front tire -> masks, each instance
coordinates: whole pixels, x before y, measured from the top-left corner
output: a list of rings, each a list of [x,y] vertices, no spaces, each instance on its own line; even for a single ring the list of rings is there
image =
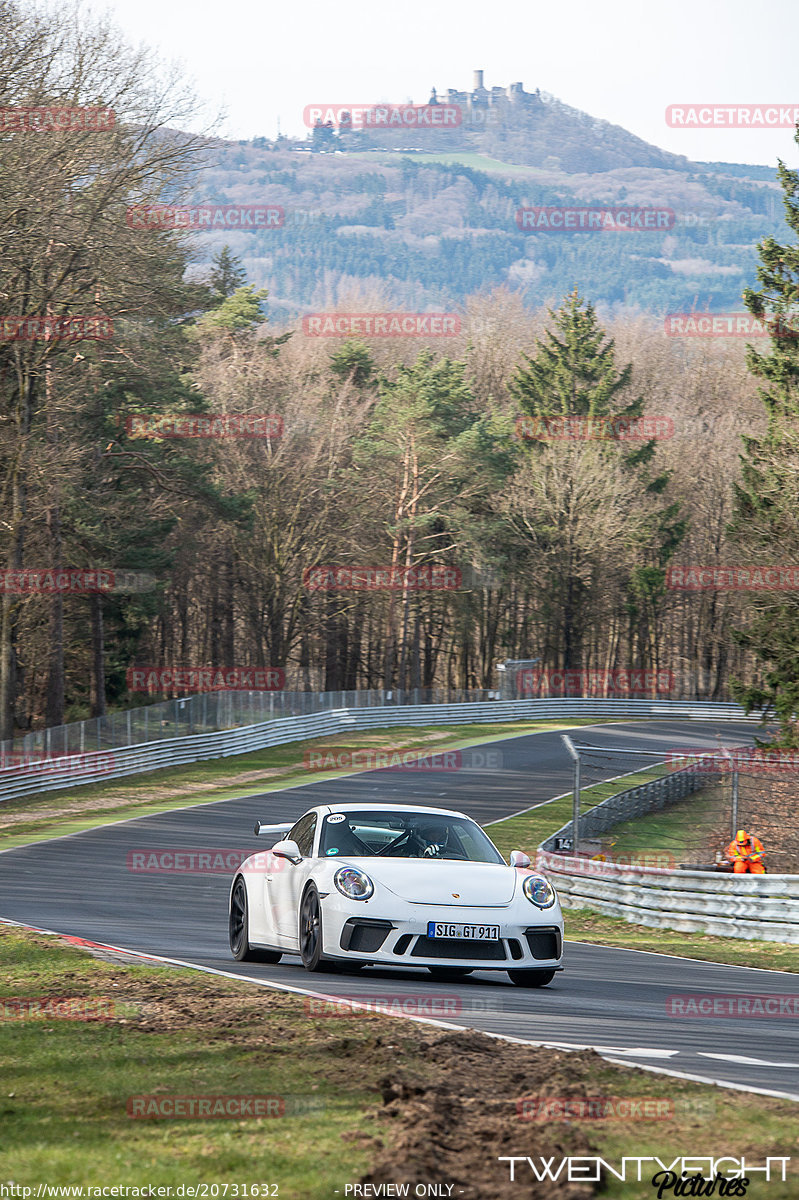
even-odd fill
[[[529,988],[538,988],[548,985],[552,980],[556,973],[555,971],[537,970],[523,970],[509,970],[508,974],[512,982],[517,986]]]
[[[310,884],[303,896],[299,917],[299,945],[302,962],[306,969],[313,972],[325,969],[322,956],[323,937],[321,905],[317,889],[314,884]]]
[[[254,949],[249,946],[249,917],[246,885],[242,877],[237,877],[231,894],[229,916],[229,945],[234,958],[239,961],[278,963],[282,956],[281,952]]]

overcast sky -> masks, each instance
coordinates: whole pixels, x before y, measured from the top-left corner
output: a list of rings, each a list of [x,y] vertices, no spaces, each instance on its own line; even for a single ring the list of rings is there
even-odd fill
[[[168,60],[179,60],[199,95],[226,116],[220,132],[232,138],[274,137],[277,131],[304,137],[303,108],[310,103],[426,102],[431,87],[470,89],[474,68],[483,68],[487,87],[522,81],[529,92],[539,87],[575,107],[622,126],[655,145],[696,159],[775,164],[777,157],[799,167],[799,152],[791,130],[712,129],[693,132],[667,126],[666,106],[684,103],[799,105],[797,50],[799,46],[799,2],[790,0],[680,0],[646,4],[641,0],[457,0],[339,3],[328,0],[276,4],[273,0],[238,0],[231,4],[154,0],[112,0],[106,8],[131,42],[149,44]]]

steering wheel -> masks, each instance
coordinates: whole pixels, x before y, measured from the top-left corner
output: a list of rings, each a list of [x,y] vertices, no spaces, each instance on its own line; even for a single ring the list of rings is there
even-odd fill
[[[412,837],[418,840],[418,836],[415,830],[408,829],[403,831],[400,835],[387,845],[377,852],[377,856],[384,856],[404,842],[409,841]]]

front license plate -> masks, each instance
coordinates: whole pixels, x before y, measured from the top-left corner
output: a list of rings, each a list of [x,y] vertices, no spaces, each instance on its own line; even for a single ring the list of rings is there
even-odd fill
[[[428,922],[427,938],[453,938],[475,940],[499,940],[499,925],[475,925],[460,923],[444,923]]]

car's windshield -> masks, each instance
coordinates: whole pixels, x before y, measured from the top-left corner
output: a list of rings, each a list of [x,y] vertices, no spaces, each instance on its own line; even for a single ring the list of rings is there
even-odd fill
[[[321,836],[320,855],[331,857],[340,855],[462,860],[474,862],[503,863],[502,857],[477,824],[466,818],[418,812],[360,810],[329,814],[325,820]]]

